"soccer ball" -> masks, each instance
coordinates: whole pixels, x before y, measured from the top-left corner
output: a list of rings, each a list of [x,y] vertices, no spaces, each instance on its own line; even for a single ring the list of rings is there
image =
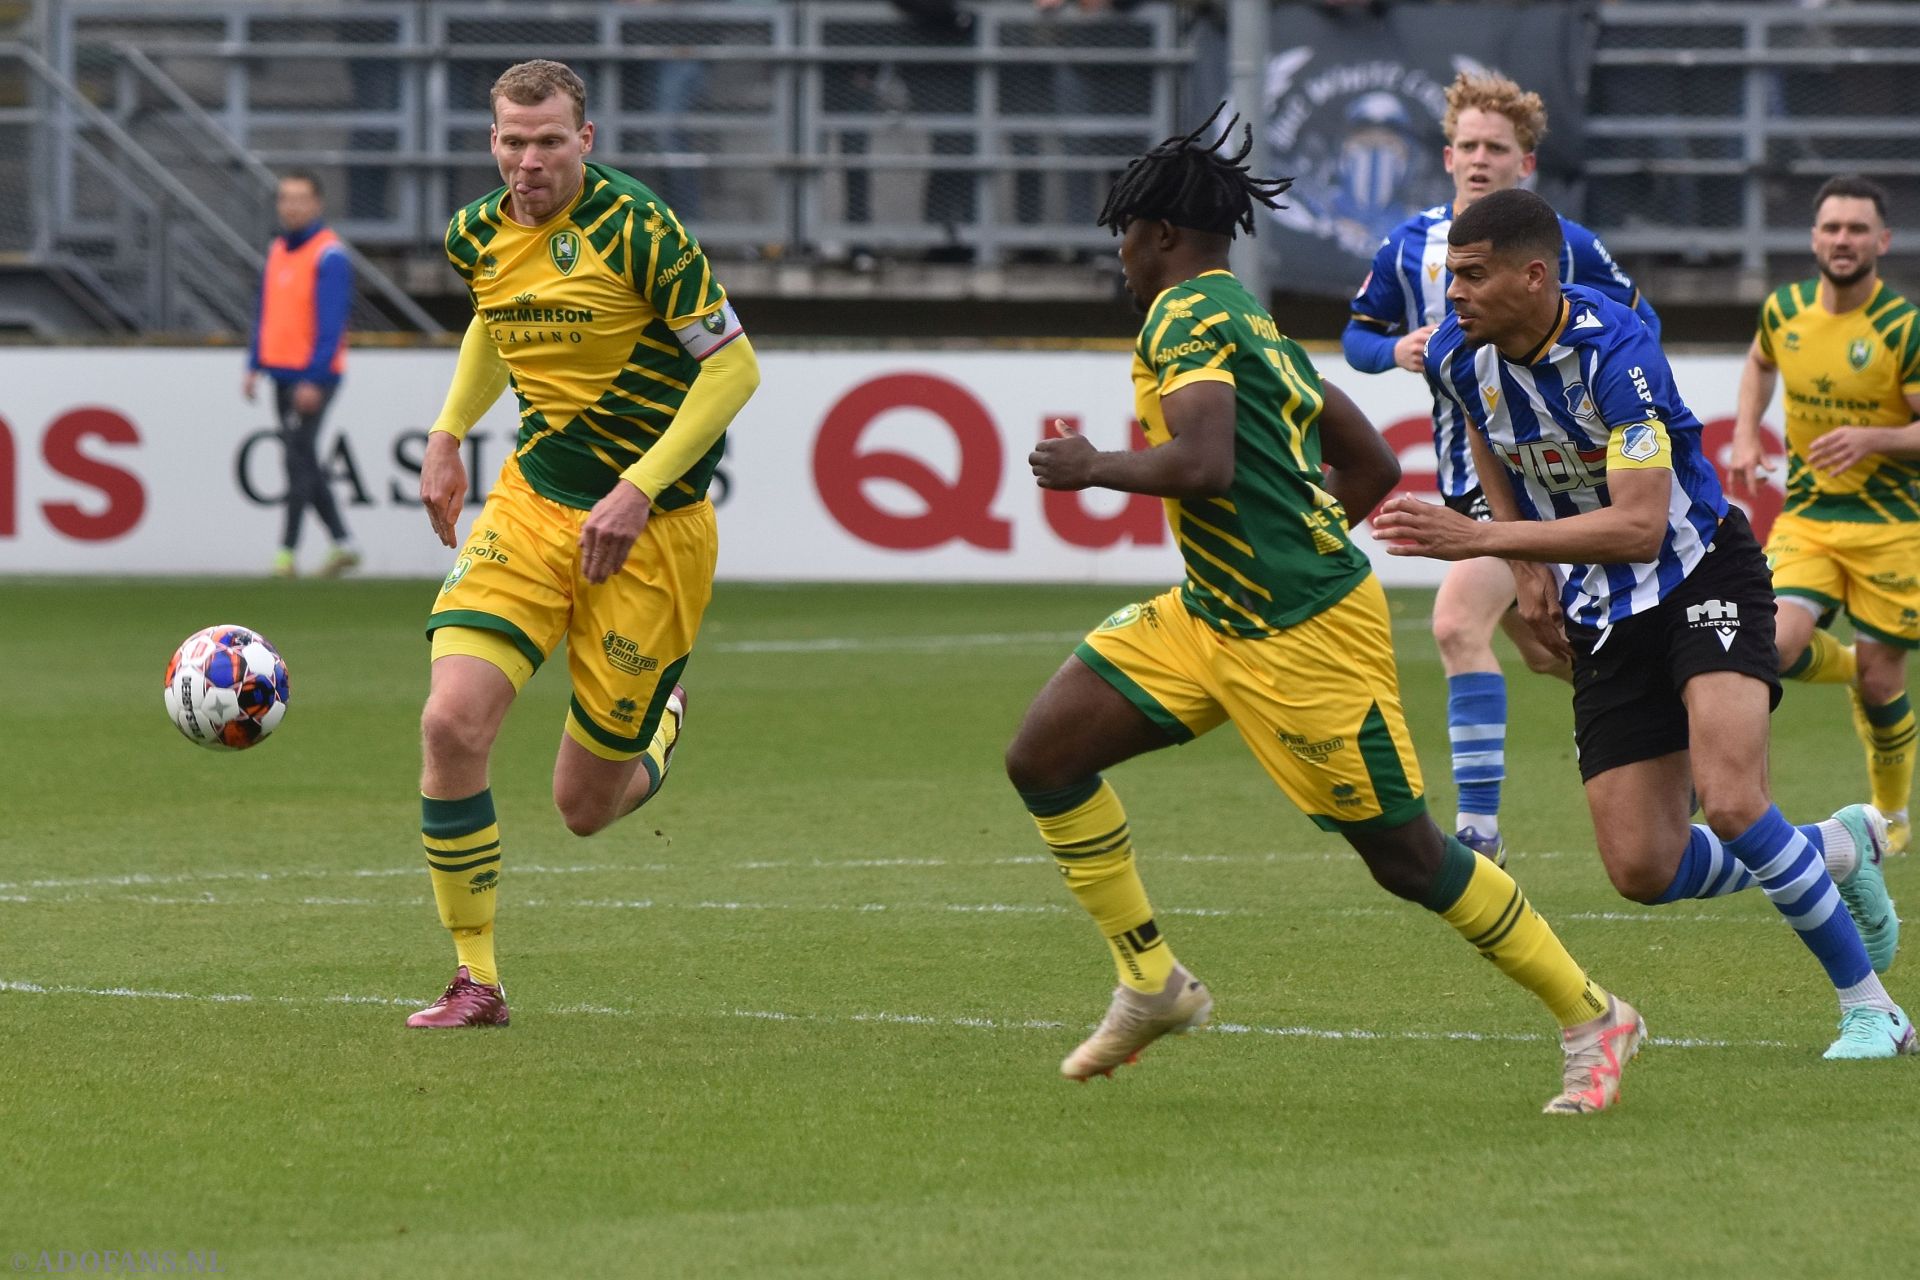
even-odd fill
[[[271,734],[284,716],[289,699],[289,674],[278,652],[262,635],[246,627],[224,624],[197,631],[180,645],[168,663],[163,696],[169,717],[184,736],[196,744],[215,750],[239,750],[251,747]]]

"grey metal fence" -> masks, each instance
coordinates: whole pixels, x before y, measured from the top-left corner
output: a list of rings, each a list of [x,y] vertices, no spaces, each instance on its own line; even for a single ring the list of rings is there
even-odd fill
[[[0,178],[0,263],[57,248],[77,283],[91,275],[108,304],[220,328],[239,305],[211,268],[169,290],[152,264],[198,261],[235,268],[263,246],[272,228],[263,182],[273,168],[310,167],[327,183],[334,225],[418,290],[448,287],[437,247],[448,211],[498,184],[486,150],[489,83],[505,65],[532,55],[567,59],[588,79],[599,157],[641,175],[681,210],[716,255],[773,264],[900,260],[968,263],[985,270],[1106,256],[1107,240],[1090,222],[1098,195],[1126,159],[1193,118],[1193,84],[1221,82],[1226,41],[1194,39],[1185,0],[1095,16],[1007,0],[964,5],[957,21],[918,21],[877,0],[43,0],[30,27],[44,70],[15,53],[0,59],[0,128]],[[1894,190],[1897,218],[1920,206],[1920,142],[1909,85],[1920,66],[1920,4],[1805,4],[1779,3],[1615,3],[1596,7],[1598,47],[1589,93],[1586,219],[1664,289],[1753,295],[1771,277],[1804,265],[1810,194],[1832,172],[1861,170]],[[391,283],[370,290],[357,324],[419,323]]]
[[[1771,274],[1805,267],[1812,195],[1827,177],[1844,172],[1863,172],[1891,188],[1896,217],[1920,225],[1920,138],[1913,85],[1920,68],[1920,4],[1657,3],[1604,5],[1590,97],[1587,213],[1615,251],[1667,268],[1671,280],[1690,271],[1706,282],[1720,282],[1716,267],[1738,271],[1742,293],[1752,295]],[[1896,236],[1896,252],[1920,250],[1920,242]],[[1910,251],[1901,258],[1908,268],[1920,262]]]
[[[1025,0],[971,6],[959,24],[919,23],[886,4],[843,0],[513,4],[484,0],[152,0],[50,0],[52,57],[133,132],[170,156],[205,123],[150,95],[164,80],[266,165],[315,168],[335,191],[335,226],[360,246],[436,244],[448,210],[499,184],[487,158],[488,85],[504,66],[531,55],[567,60],[588,82],[599,157],[652,181],[721,253],[837,256],[869,252],[943,253],[980,263],[1101,246],[1090,203],[1105,177],[1173,128],[1179,77],[1192,59],[1178,35],[1175,6],[1155,4],[1119,16],[1039,11]],[[127,72],[130,50],[152,71]]]

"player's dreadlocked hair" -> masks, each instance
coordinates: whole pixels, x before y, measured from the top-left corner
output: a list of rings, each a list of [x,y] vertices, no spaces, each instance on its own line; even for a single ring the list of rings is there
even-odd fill
[[[1186,135],[1167,139],[1130,163],[1111,190],[1096,222],[1119,234],[1133,218],[1163,219],[1180,227],[1232,237],[1237,227],[1254,234],[1254,202],[1273,209],[1293,179],[1251,177],[1244,163],[1252,148],[1250,127],[1236,113],[1212,141],[1204,141],[1227,104],[1223,101],[1199,128]],[[1239,149],[1230,153],[1225,149],[1237,124],[1242,130]]]

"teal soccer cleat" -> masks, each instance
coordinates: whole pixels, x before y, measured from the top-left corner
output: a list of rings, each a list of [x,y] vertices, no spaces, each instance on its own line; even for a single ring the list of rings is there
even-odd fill
[[[1857,1007],[1847,1010],[1842,1016],[1839,1036],[1822,1056],[1828,1060],[1854,1060],[1885,1059],[1914,1054],[1920,1047],[1913,1024],[1900,1009],[1889,1011],[1867,1007]]]
[[[1836,886],[1858,929],[1874,972],[1883,974],[1891,967],[1897,954],[1900,921],[1886,887],[1882,866],[1887,847],[1888,821],[1871,805],[1858,804],[1845,807],[1833,816],[1852,836],[1858,856],[1855,871]]]

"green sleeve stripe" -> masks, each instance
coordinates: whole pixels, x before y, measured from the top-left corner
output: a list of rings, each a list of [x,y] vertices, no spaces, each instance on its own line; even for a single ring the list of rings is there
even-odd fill
[[[1920,377],[1920,323],[1910,321],[1899,342],[1898,347],[1901,366],[1901,378],[1904,385]]]
[[[438,629],[451,626],[471,628],[496,632],[506,635],[530,662],[536,672],[547,656],[517,625],[496,615],[477,610],[455,609],[435,612],[429,616],[426,632],[429,637]]]
[[[1792,319],[1800,310],[1800,306],[1797,296],[1798,285],[1790,285],[1785,287],[1776,294],[1777,299],[1783,321]]]
[[[1193,731],[1133,680],[1084,640],[1074,651],[1075,656],[1120,693],[1139,711],[1178,744],[1193,740]]]

